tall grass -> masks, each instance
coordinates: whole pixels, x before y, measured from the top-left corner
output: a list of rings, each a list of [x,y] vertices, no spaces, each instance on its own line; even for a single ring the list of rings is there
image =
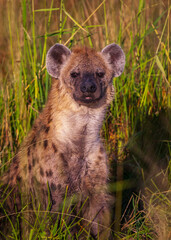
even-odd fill
[[[0,165],[1,174],[7,168],[19,145],[27,134],[40,110],[45,104],[50,86],[51,80],[45,69],[45,58],[48,48],[56,42],[62,43],[70,47],[77,45],[86,45],[100,50],[107,44],[115,42],[121,45],[126,54],[126,65],[125,70],[121,77],[114,79],[114,84],[116,91],[116,96],[106,116],[102,130],[109,156],[109,160],[111,167],[111,188],[116,196],[114,219],[115,223],[114,230],[118,237],[125,239],[151,239],[153,235],[158,236],[153,219],[148,213],[140,214],[130,188],[139,191],[139,181],[141,187],[149,181],[164,169],[171,170],[169,163],[171,154],[171,123],[171,99],[170,95],[171,87],[170,68],[171,62],[170,55],[170,15],[171,7],[168,0],[163,1],[155,0],[151,1],[139,0],[117,1],[107,0],[90,1],[63,0],[59,1],[49,0],[39,1],[33,0],[28,1],[24,0],[20,1],[11,1],[0,3],[2,15],[5,19],[1,38],[1,70],[0,81],[1,85],[0,92]],[[125,218],[126,224],[122,228],[126,233],[127,237],[119,233],[121,229],[120,220]],[[158,194],[162,199],[165,195],[159,186]],[[152,210],[155,205],[150,206],[148,197],[148,204]],[[161,162],[167,163],[163,168]],[[133,209],[131,213],[127,209]],[[165,175],[166,180],[170,178]]]

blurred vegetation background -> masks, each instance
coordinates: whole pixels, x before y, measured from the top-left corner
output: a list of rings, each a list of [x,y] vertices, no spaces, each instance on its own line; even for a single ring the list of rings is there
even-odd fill
[[[76,45],[85,45],[100,50],[108,44],[114,42],[120,45],[126,54],[126,67],[121,77],[114,79],[113,83],[116,89],[116,96],[107,113],[101,134],[105,142],[109,157],[110,173],[110,181],[109,186],[111,193],[117,197],[113,207],[113,229],[115,236],[121,239],[171,239],[170,226],[171,222],[171,201],[170,197],[171,167],[171,56],[170,46],[171,12],[171,5],[169,0],[103,0],[19,0],[0,0],[0,121],[0,173],[4,172],[22,141],[27,134],[40,110],[45,104],[51,84],[51,80],[46,71],[45,60],[47,50],[56,42],[64,44],[71,48]]]

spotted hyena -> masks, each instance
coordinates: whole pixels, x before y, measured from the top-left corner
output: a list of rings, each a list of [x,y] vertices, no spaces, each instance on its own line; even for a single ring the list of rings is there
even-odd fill
[[[76,196],[77,202],[76,213],[84,219],[89,221],[89,229],[92,236],[100,235],[100,239],[104,238],[106,228],[101,226],[109,226],[110,219],[109,215],[109,197],[106,186],[108,177],[107,159],[105,151],[101,140],[99,134],[107,107],[112,100],[114,95],[114,91],[112,81],[113,77],[117,77],[122,73],[125,63],[125,56],[121,48],[115,44],[111,44],[107,46],[100,52],[85,47],[81,48],[76,48],[71,52],[66,46],[59,44],[54,44],[47,53],[46,62],[47,72],[54,78],[47,102],[44,109],[35,122],[32,129],[14,158],[10,168],[3,178],[3,184],[6,184],[11,191],[5,202],[8,203],[7,213],[16,206],[21,210],[23,206],[27,205],[26,210],[30,204],[30,197],[35,209],[39,208],[45,211],[50,205],[49,210],[53,212],[58,210],[63,201],[67,188],[67,197]],[[86,228],[87,222],[85,221],[79,224]],[[32,217],[26,216],[28,223]],[[9,191],[6,191],[3,196]]]

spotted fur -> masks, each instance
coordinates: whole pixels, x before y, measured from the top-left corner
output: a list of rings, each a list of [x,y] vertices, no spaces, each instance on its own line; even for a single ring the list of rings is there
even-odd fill
[[[83,48],[75,48],[71,54],[69,49],[62,45],[56,44],[48,51],[46,64],[49,74],[55,78],[52,85],[45,108],[36,120],[32,129],[14,158],[9,170],[3,178],[3,184],[8,184],[16,194],[19,188],[24,195],[22,199],[26,205],[32,195],[36,208],[40,204],[42,209],[46,210],[48,206],[48,199],[50,196],[51,204],[51,211],[58,211],[59,207],[62,203],[66,192],[66,187],[68,190],[67,197],[71,197],[75,194],[78,200],[77,206],[80,206],[88,198],[79,216],[92,222],[89,226],[92,236],[96,236],[100,231],[100,239],[106,239],[105,230],[102,226],[103,225],[108,227],[110,222],[109,200],[109,196],[107,192],[107,185],[108,171],[106,154],[101,140],[99,134],[107,107],[112,100],[114,95],[114,91],[112,81],[113,77],[120,75],[124,67],[125,57],[123,52],[119,46],[115,44],[108,45],[102,52],[97,52],[93,49]],[[14,206],[11,199],[9,203],[11,210]],[[86,227],[87,221],[81,223]],[[20,202],[18,209],[22,207]],[[86,91],[87,86],[91,89]]]

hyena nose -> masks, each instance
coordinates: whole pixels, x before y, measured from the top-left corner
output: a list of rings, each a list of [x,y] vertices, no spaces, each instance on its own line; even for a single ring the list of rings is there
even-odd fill
[[[84,93],[94,93],[96,91],[97,87],[95,83],[93,82],[95,81],[90,80],[86,80],[88,81],[83,82],[80,87],[81,92]]]

